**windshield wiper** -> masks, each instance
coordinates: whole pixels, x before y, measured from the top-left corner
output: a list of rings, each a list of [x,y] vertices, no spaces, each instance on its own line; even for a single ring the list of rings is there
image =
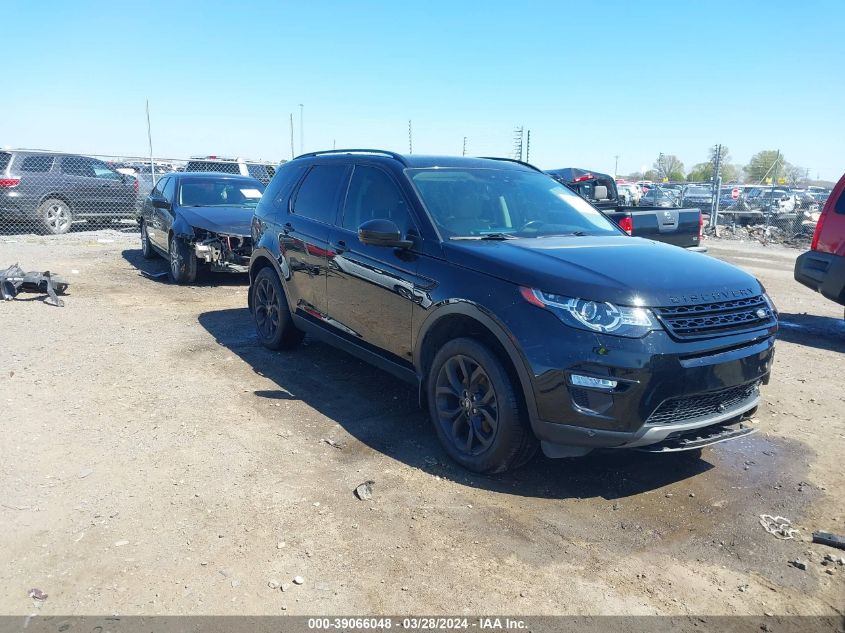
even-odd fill
[[[556,237],[565,236],[587,236],[592,235],[584,231],[576,231],[572,232],[551,234],[546,234],[538,236],[536,237],[540,238]]]
[[[504,233],[491,233],[479,236],[454,236],[450,237],[450,240],[493,240],[498,241],[514,239],[518,239],[516,236]]]

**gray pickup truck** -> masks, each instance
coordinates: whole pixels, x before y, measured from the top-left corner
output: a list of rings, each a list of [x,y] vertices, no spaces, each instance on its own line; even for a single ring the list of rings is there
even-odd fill
[[[545,172],[585,199],[598,209],[630,235],[662,242],[694,250],[702,251],[706,250],[701,244],[703,223],[701,210],[696,208],[684,208],[661,206],[625,206],[619,198],[615,180],[609,175],[577,168],[562,168]]]

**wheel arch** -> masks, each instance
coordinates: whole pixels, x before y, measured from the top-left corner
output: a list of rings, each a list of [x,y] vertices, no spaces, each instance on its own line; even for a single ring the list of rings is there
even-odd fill
[[[432,361],[438,350],[445,342],[453,338],[464,337],[472,338],[488,346],[504,365],[507,371],[519,386],[529,419],[533,421],[537,416],[536,404],[529,371],[512,334],[492,315],[476,304],[465,301],[457,301],[443,305],[427,318],[420,329],[414,352],[414,364],[419,376],[419,401],[421,406],[426,407],[426,384]]]

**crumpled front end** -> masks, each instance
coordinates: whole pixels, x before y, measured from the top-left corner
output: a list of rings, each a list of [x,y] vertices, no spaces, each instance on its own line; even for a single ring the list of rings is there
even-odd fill
[[[252,249],[252,238],[247,236],[219,234],[204,230],[195,229],[195,234],[192,246],[198,260],[205,262],[213,272],[247,273]]]

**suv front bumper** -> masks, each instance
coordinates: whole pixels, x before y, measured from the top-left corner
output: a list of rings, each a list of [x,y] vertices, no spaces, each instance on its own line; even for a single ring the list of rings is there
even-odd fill
[[[532,420],[532,428],[549,456],[575,455],[592,448],[636,448],[651,445],[685,435],[694,430],[736,422],[754,411],[760,400],[759,386],[768,382],[774,354],[774,331],[761,330],[754,334],[689,344],[674,341],[665,333],[657,331],[644,339],[625,339],[576,334],[576,344],[569,338],[568,354],[556,368],[534,366],[534,392],[537,414]],[[594,377],[617,383],[613,388],[575,386],[573,375]],[[601,361],[583,361],[596,349],[602,350]]]

